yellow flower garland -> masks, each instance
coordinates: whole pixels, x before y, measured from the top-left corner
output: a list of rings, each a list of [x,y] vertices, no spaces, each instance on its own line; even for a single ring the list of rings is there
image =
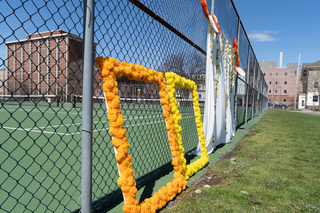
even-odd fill
[[[103,88],[108,106],[108,119],[110,123],[109,133],[113,136],[112,142],[117,152],[116,157],[120,175],[118,182],[123,192],[125,204],[122,208],[124,212],[154,212],[163,207],[186,187],[187,182],[183,175],[183,170],[181,164],[181,159],[179,153],[179,148],[176,142],[176,138],[173,118],[170,112],[169,99],[166,86],[166,82],[163,74],[151,69],[150,70],[140,65],[129,64],[125,62],[119,62],[113,58],[107,58],[99,57],[94,61],[101,71],[100,74],[103,79]],[[118,85],[116,79],[121,77],[126,76],[132,80],[148,82],[153,82],[158,86],[160,90],[159,94],[161,98],[160,102],[163,104],[163,112],[166,122],[166,128],[168,132],[171,149],[173,158],[172,163],[175,172],[173,181],[168,183],[167,186],[163,187],[150,198],[139,204],[139,201],[136,197],[137,190],[134,178],[134,172],[131,167],[132,167],[131,157],[128,153],[128,149],[130,145],[126,136],[126,130],[124,127],[124,118],[121,113],[120,105],[120,98],[118,94]]]
[[[174,119],[174,126],[180,153],[181,163],[183,170],[185,179],[188,180],[190,176],[191,176],[206,165],[209,161],[209,157],[207,153],[207,150],[205,142],[203,127],[200,110],[198,98],[197,87],[194,81],[189,80],[179,76],[173,72],[169,72],[165,74],[167,81],[171,111],[173,115]],[[181,132],[182,129],[180,125],[181,117],[180,111],[179,111],[177,102],[176,98],[175,87],[181,88],[185,88],[192,91],[192,95],[195,114],[197,130],[198,130],[199,141],[201,148],[201,157],[196,161],[186,166],[186,160],[184,156],[185,155],[184,150],[182,143],[182,139]]]

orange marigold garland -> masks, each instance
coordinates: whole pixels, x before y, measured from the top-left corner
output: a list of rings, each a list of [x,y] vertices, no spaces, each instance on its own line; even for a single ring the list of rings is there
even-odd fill
[[[209,14],[208,7],[206,0],[200,0],[202,8],[204,14],[207,19],[209,18]]]
[[[218,33],[221,34],[221,32],[218,19],[217,19],[216,15],[212,14],[212,18],[218,30]]]
[[[140,65],[129,64],[125,62],[119,62],[112,57],[108,58],[99,57],[94,61],[101,71],[100,74],[103,79],[103,89],[105,93],[105,97],[108,107],[107,113],[110,124],[109,133],[113,136],[112,143],[116,150],[116,160],[118,164],[119,172],[118,184],[119,184],[123,193],[125,204],[123,207],[123,212],[154,212],[163,207],[186,187],[187,183],[183,175],[183,170],[180,161],[179,148],[176,142],[176,138],[173,118],[170,112],[169,99],[165,80],[163,74],[151,69],[148,69]],[[163,112],[166,122],[166,128],[168,132],[171,149],[173,158],[172,163],[175,172],[173,181],[167,184],[167,186],[163,187],[150,198],[139,205],[139,201],[136,197],[137,190],[134,178],[134,172],[132,168],[131,156],[127,153],[130,145],[126,136],[126,130],[124,127],[124,118],[121,113],[120,104],[120,98],[118,94],[117,83],[116,78],[119,78],[125,76],[132,80],[148,82],[153,82],[159,87],[161,102],[163,106]]]
[[[220,27],[218,23],[219,23],[217,18],[213,13],[211,17],[209,15],[208,6],[206,0],[200,0],[200,1],[202,8],[204,14],[207,19],[213,18],[212,19],[217,28],[219,34],[221,34],[221,32]]]
[[[194,81],[186,79],[172,72],[166,72],[165,76],[167,80],[171,112],[174,118],[174,126],[180,153],[181,163],[183,170],[185,179],[188,180],[190,176],[191,176],[206,165],[209,161],[209,155],[208,157],[205,141],[200,109],[199,104],[198,95],[197,90],[196,92],[197,87]],[[182,117],[178,108],[176,97],[175,88],[185,88],[191,90],[192,94],[194,110],[195,112],[196,124],[198,132],[199,141],[201,149],[201,158],[192,163],[186,166],[186,160],[184,156],[185,154],[184,149],[182,143],[182,139],[180,122]]]
[[[238,50],[238,46],[236,38],[234,38],[233,41],[233,47],[235,54],[236,63],[234,68],[235,72],[236,76],[237,74],[237,69],[235,68],[239,67],[240,62]]]

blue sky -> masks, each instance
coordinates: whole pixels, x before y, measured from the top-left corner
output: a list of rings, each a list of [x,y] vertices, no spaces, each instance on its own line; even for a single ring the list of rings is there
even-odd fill
[[[252,45],[258,60],[275,61],[279,62],[279,53],[283,51],[283,67],[290,63],[296,63],[298,60],[298,54],[301,53],[301,63],[311,63],[320,60],[320,10],[320,0],[233,0]],[[6,22],[0,22],[0,29],[2,29],[0,40],[0,68],[3,68],[5,56],[5,48],[4,41],[10,41],[18,39],[24,39],[27,33],[33,33],[37,31],[44,31],[51,30],[50,26],[59,24],[59,28],[70,31],[76,34],[81,34],[82,28],[80,22],[83,14],[74,12],[71,14],[67,11],[68,5],[61,7],[62,1],[55,1],[57,5],[48,5],[48,7],[41,7],[40,13],[44,16],[40,18],[35,7],[30,0],[25,4],[33,18],[31,20],[22,7],[14,11],[24,23],[22,28],[18,20],[18,17],[11,14],[12,9],[18,8],[20,4],[15,1],[10,1],[11,9],[4,1],[0,2],[2,16],[7,16]],[[57,6],[60,8],[60,13],[56,13],[55,16],[57,23],[53,23],[48,18],[50,17],[50,10],[56,10]],[[76,28],[68,29],[68,22],[72,24],[77,23]],[[36,1],[40,3],[36,6],[40,7],[43,1]],[[9,29],[7,23],[10,23],[11,30]],[[42,19],[48,19],[46,22]],[[37,23],[35,26],[32,22]]]
[[[301,53],[300,65],[303,63],[312,63],[320,60],[320,0],[240,0],[233,0],[256,55],[258,61],[266,60],[267,61],[277,61],[277,65],[279,65],[279,53],[283,51],[283,67],[287,67],[287,63],[297,63],[299,53]]]

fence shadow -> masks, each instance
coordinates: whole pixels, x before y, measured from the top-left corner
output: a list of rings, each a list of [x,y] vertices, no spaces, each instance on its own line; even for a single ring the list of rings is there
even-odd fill
[[[141,202],[147,198],[150,198],[154,192],[155,182],[164,176],[169,174],[173,169],[171,162],[168,162],[162,166],[137,179],[136,181],[138,190],[144,187],[144,188],[139,200]],[[109,211],[118,205],[122,202],[123,202],[122,192],[120,188],[119,186],[119,188],[104,196],[97,200],[92,203],[93,208],[93,212],[98,213],[104,213]],[[191,161],[197,157],[197,155],[187,155],[186,153],[185,157],[187,161],[188,165]],[[76,213],[80,212],[80,209],[77,210],[73,212]]]
[[[157,180],[158,180],[165,175],[167,175],[174,169],[170,161],[162,166],[137,179],[136,181],[138,190],[144,187],[143,191],[140,197],[140,202],[141,202],[145,199],[151,197],[154,191],[155,184]],[[92,207],[93,205],[93,212],[98,213],[103,213],[107,212],[112,209],[123,201],[122,192],[120,188],[117,189],[108,194],[93,202]],[[80,209],[75,211],[75,213],[80,211]],[[97,207],[99,208],[94,208]]]

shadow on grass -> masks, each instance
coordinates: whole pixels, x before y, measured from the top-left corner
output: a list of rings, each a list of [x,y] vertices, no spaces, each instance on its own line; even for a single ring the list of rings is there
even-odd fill
[[[174,169],[170,161],[162,166],[137,179],[136,181],[138,190],[144,187],[143,191],[139,199],[140,203],[147,198],[149,198],[153,195],[156,182],[157,181],[164,176],[168,174]],[[109,193],[97,200],[92,203],[92,212],[99,213],[104,213],[109,211],[118,205],[123,201],[122,191],[121,191],[120,187],[115,190]],[[193,161],[193,160],[200,156],[194,155],[190,155],[186,154],[185,157],[188,165]],[[221,143],[220,145],[216,146],[214,150],[220,149],[226,145]],[[75,213],[82,211],[78,208]]]
[[[190,155],[186,154],[185,156],[186,162],[186,164],[190,164],[193,159],[197,158],[197,155]]]
[[[164,176],[169,174],[173,169],[171,162],[169,162],[158,168],[139,178],[136,181],[137,188],[138,190],[145,186],[142,193],[140,197],[140,202],[141,202],[145,199],[151,197],[154,191],[155,184],[157,180],[158,180]],[[119,188],[104,196],[97,200],[92,203],[92,212],[99,213],[104,213],[109,211],[118,205],[122,202],[123,202],[123,198],[121,189]],[[77,210],[73,212],[80,212],[80,209]]]
[[[214,147],[214,152],[221,148],[222,148],[227,144],[220,144]]]
[[[150,198],[152,195],[154,190],[155,184],[155,180],[154,180],[150,182],[145,186],[145,187],[140,197],[139,203],[140,201],[140,203],[144,201],[146,198]]]

